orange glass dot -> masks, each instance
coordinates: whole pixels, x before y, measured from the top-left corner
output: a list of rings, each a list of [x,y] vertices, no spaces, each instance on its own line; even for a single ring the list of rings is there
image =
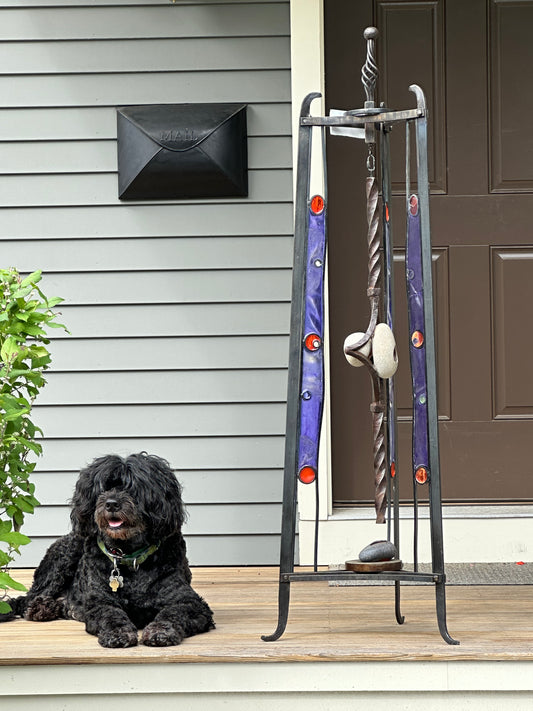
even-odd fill
[[[321,345],[321,337],[313,333],[308,335],[305,339],[305,347],[310,351],[315,351],[319,349]]]
[[[324,208],[324,200],[321,195],[316,195],[312,197],[310,205],[311,206],[311,210],[316,216],[323,212]]]
[[[411,339],[412,343],[415,348],[420,348],[423,346],[424,342],[424,336],[422,332],[420,331],[416,331],[412,333]]]
[[[415,474],[415,480],[420,484],[424,484],[427,482],[428,478],[428,472],[426,468],[422,466],[416,469]]]
[[[396,474],[396,467],[395,462],[392,462],[390,468],[390,474],[391,478],[394,478]]]
[[[387,202],[385,205],[385,216],[386,222],[389,222],[390,217],[389,216],[389,207]]]
[[[303,466],[299,473],[299,478],[302,483],[307,484],[313,483],[316,477],[316,472],[314,468],[309,466]]]

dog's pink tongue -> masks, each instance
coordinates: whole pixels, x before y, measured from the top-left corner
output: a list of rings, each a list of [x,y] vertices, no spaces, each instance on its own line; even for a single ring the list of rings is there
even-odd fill
[[[109,520],[108,522],[109,526],[113,528],[117,528],[121,526],[123,522],[120,520]]]

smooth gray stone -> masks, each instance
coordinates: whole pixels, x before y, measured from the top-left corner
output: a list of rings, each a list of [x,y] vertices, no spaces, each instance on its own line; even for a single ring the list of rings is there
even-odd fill
[[[379,541],[375,541],[363,548],[359,554],[359,560],[363,562],[368,562],[387,561],[397,557],[397,551],[395,546],[392,542],[385,540],[381,540]]]

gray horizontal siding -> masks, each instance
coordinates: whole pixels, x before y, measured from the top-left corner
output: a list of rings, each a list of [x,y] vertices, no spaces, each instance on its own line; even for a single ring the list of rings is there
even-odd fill
[[[50,107],[32,107],[31,110],[14,108],[6,105],[0,113],[0,140],[9,141],[42,141],[91,140],[116,140],[116,112],[114,104],[110,106]],[[247,100],[248,105],[247,118],[249,137],[266,136],[290,135],[290,105],[286,103],[267,103],[255,104]],[[162,98],[160,103],[168,103],[185,101],[173,93],[172,98]]]
[[[219,566],[242,566],[244,561],[252,561],[256,565],[275,565],[279,563],[279,535],[234,535],[226,536],[219,534],[211,536],[204,535],[196,536],[186,536],[188,557],[191,565],[196,566],[214,565]],[[35,567],[43,557],[47,549],[54,541],[56,537],[49,536],[45,537],[35,537],[26,549],[21,548],[21,556],[17,558],[17,567]]]
[[[119,305],[93,306],[69,306],[62,308],[63,320],[67,322],[72,335],[85,338],[114,337],[135,337],[141,329],[145,337],[173,336],[228,335],[262,334],[267,335],[288,333],[290,309],[289,304],[270,303],[204,304],[195,303],[184,305],[148,305],[140,304],[128,306]],[[68,334],[58,331],[57,339],[70,338]],[[208,342],[204,347],[210,347]]]
[[[44,270],[43,289],[65,297],[61,317],[72,333],[54,332],[51,344],[53,366],[34,412],[46,435],[34,479],[42,506],[27,522],[27,532],[35,538],[17,564],[35,566],[51,541],[68,530],[68,502],[80,467],[100,455],[144,450],[162,455],[178,470],[189,512],[186,534],[192,564],[272,564],[278,560],[292,249],[292,210],[289,3],[285,0],[224,2],[217,0],[182,0],[174,4],[159,0],[6,0],[0,8],[0,187],[2,266]],[[248,103],[249,198],[123,203],[117,200],[116,105],[197,102],[226,101]]]
[[[224,203],[193,203],[145,205],[114,205],[110,207],[73,207],[3,208],[0,224],[0,239],[23,239],[30,238],[75,240],[80,238],[133,237],[168,236],[172,237],[249,235],[252,228],[254,235],[291,234],[293,221],[292,206],[289,195],[286,204]]]
[[[95,458],[112,452],[125,456],[132,452],[146,451],[153,452],[167,459],[174,468],[191,470],[248,469],[277,469],[282,467],[284,436],[240,436],[235,434],[231,436],[163,437],[134,437],[112,438],[105,436],[97,438],[81,438],[77,439],[61,438],[46,440],[43,455],[39,461],[39,471],[75,471]]]
[[[223,505],[213,504],[205,504],[189,505],[187,510],[188,516],[184,531],[187,536],[202,535],[274,535],[279,527],[279,519],[281,508],[279,504],[252,504],[248,502],[244,504],[227,503]],[[25,529],[28,536],[65,535],[70,530],[69,506],[50,506],[42,505],[36,510],[35,514],[27,518]]]
[[[110,205],[123,206],[118,199],[117,179],[115,174],[100,173],[96,174],[13,175],[6,177],[0,177],[0,207],[24,206],[29,207],[62,206],[79,205],[81,196],[85,205]],[[282,202],[291,199],[292,180],[290,171],[269,170],[265,171],[249,170],[249,197],[251,202]],[[220,199],[208,201],[213,204],[235,203],[234,199]]]
[[[75,272],[55,274],[48,273],[43,281],[43,286],[49,294],[60,293],[70,305],[113,304],[135,304],[141,301],[146,304],[187,303],[221,303],[255,301],[281,302],[290,300],[291,270],[273,269],[224,270],[158,271],[137,271],[134,277],[126,272]],[[131,288],[133,281],[136,289]]]
[[[183,489],[183,496],[186,506],[193,504],[247,504],[251,501],[259,501],[263,503],[279,504],[281,499],[282,469],[206,470],[180,470],[176,473]],[[63,506],[68,502],[74,490],[77,473],[72,471],[48,472],[39,471],[33,476],[36,487],[36,496],[43,505],[54,506]]]
[[[286,368],[288,361],[288,337],[271,335],[251,336],[214,336],[210,334],[197,337],[170,337],[146,338],[135,336],[124,339],[115,337],[105,338],[88,337],[82,338],[70,337],[52,342],[53,370],[47,377],[52,378],[54,372],[111,371],[133,372],[156,369],[163,370],[182,369],[218,372],[227,368]]]
[[[47,438],[114,437],[164,437],[178,435],[182,437],[230,436],[237,432],[242,436],[265,435],[282,435],[284,431],[284,417],[285,407],[277,403],[237,404],[216,403],[179,405],[173,404],[144,404],[135,405],[65,406],[59,407],[36,405],[34,409],[34,422],[44,430]],[[150,397],[150,392],[139,392],[139,400],[146,402]]]
[[[57,42],[51,54],[49,42],[12,42],[4,41],[0,46],[0,74],[44,74],[53,73],[59,64],[64,72],[73,74],[162,71],[172,71],[179,67],[180,71],[275,69],[286,67],[286,58],[290,50],[288,37],[270,37],[267,43],[264,37],[215,37],[213,38],[122,40],[118,45],[115,40],[94,40],[90,42],[69,41]]]
[[[266,102],[290,100],[290,83],[286,71],[282,70],[261,71],[261,82],[257,82],[257,71],[227,71],[199,73],[189,72],[167,72],[158,74],[158,81],[154,83],[154,73],[138,73],[75,75],[16,75],[16,82],[12,76],[0,76],[0,94],[9,95],[9,107],[62,106],[80,106],[91,104],[115,105],[184,102]]]
[[[290,268],[292,261],[292,238],[287,236],[267,236],[263,237],[243,236],[239,238],[233,237],[216,237],[180,238],[178,248],[174,237],[161,238],[155,237],[132,239],[106,239],[104,250],[100,239],[86,239],[77,241],[74,249],[66,249],[64,240],[48,240],[44,251],[41,240],[27,239],[17,241],[6,239],[2,241],[2,249],[5,254],[16,256],[15,265],[22,271],[32,271],[35,265],[35,254],[39,249],[39,264],[45,275],[45,282],[53,289],[52,279],[65,272],[88,272],[125,271],[129,274],[146,270],[196,270],[219,269]]]
[[[85,372],[65,373],[57,372],[57,367],[47,376],[48,384],[39,397],[37,406],[48,405],[62,406],[71,405],[93,405],[105,401],[108,405],[125,404],[143,404],[148,400],[151,404],[188,403],[214,403],[285,402],[287,383],[286,370],[272,368],[259,371],[255,369],[243,370],[187,370],[179,371],[173,370],[161,371]],[[131,388],[132,378],[136,383],[136,389]]]
[[[3,174],[96,173],[117,173],[117,149],[115,140],[60,141],[0,141],[0,162]],[[248,165],[250,170],[291,169],[291,142],[289,137],[270,137],[262,136],[248,139]]]
[[[208,11],[204,10],[202,1],[195,4],[170,3],[163,5],[140,6],[131,11],[128,6],[120,7],[113,3],[107,6],[77,7],[34,7],[31,11],[21,12],[16,9],[5,9],[2,13],[2,23],[0,27],[0,40],[55,40],[78,39],[82,40],[128,38],[164,38],[168,37],[193,38],[228,36],[242,37],[257,36],[265,37],[287,35],[289,28],[289,3],[237,3],[211,4]]]

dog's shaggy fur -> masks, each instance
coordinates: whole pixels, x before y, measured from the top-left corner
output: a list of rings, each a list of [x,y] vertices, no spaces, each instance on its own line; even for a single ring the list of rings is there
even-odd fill
[[[99,458],[81,472],[74,493],[71,512],[72,532],[56,541],[49,549],[35,573],[33,585],[27,594],[10,601],[15,614],[34,621],[70,618],[85,622],[87,632],[96,636],[103,647],[128,647],[138,644],[138,630],[142,628],[141,643],[151,646],[177,645],[186,637],[205,632],[215,627],[209,605],[191,587],[191,574],[181,531],[184,515],[180,486],[167,462],[158,457],[141,453],[123,459],[115,454]],[[114,574],[121,576],[122,585],[115,592],[110,585],[114,567],[118,568]]]

